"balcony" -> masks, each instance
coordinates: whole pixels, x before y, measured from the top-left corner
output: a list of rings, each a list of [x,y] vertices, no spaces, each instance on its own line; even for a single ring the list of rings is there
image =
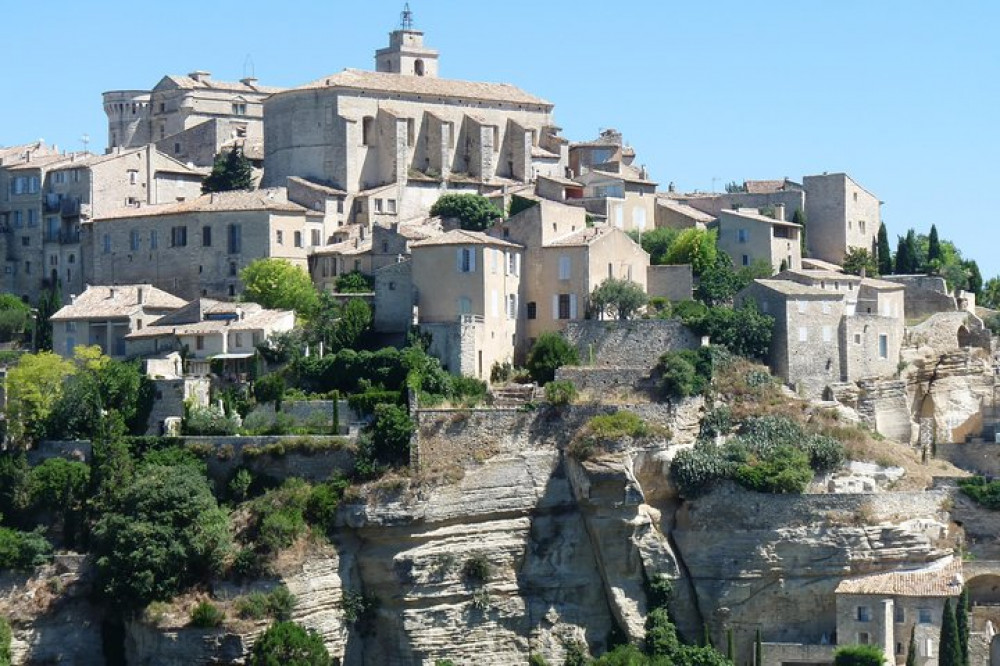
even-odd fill
[[[63,230],[61,231],[46,231],[43,238],[44,242],[48,243],[71,244],[76,244],[80,242],[80,230]]]
[[[73,199],[68,199],[64,198],[61,203],[61,215],[64,217],[76,217],[80,215],[81,206],[79,200]]]

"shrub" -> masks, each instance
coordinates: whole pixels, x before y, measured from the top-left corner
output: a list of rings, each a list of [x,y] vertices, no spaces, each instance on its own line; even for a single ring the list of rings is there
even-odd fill
[[[0,617],[0,666],[10,666],[12,659],[11,649],[12,635],[12,631],[9,623],[6,618]]]
[[[320,635],[293,622],[278,622],[265,631],[255,642],[247,662],[248,666],[274,666],[280,664],[291,666],[329,666],[331,659]]]
[[[350,484],[348,480],[338,476],[334,477],[327,481],[313,486],[306,503],[305,516],[310,524],[316,525],[328,530],[333,528],[337,510],[346,490]]]
[[[963,492],[977,503],[987,508],[994,510],[1000,509],[1000,480],[994,481],[988,481],[982,476],[976,476],[959,480],[958,485]]]
[[[492,568],[489,561],[485,555],[480,553],[473,556],[466,560],[463,566],[463,576],[466,582],[472,585],[481,585],[487,583],[490,577]]]
[[[261,592],[254,592],[236,601],[236,611],[241,618],[258,620],[270,617],[278,621],[288,621],[297,600],[288,590],[285,586],[279,586],[267,593]]]
[[[0,569],[8,569],[29,570],[46,563],[52,559],[52,545],[45,539],[43,528],[39,528],[32,532],[24,532],[0,526]]]
[[[357,469],[374,473],[383,468],[408,464],[409,460],[410,439],[415,427],[405,408],[396,405],[380,404],[375,407],[375,419],[367,432],[368,437],[359,443]]]
[[[373,281],[359,271],[355,270],[348,273],[344,273],[337,278],[335,282],[335,291],[339,293],[369,293],[373,291]]]
[[[341,604],[344,620],[350,623],[363,634],[370,633],[374,626],[379,604],[377,597],[356,592],[344,591]]]
[[[576,349],[558,333],[547,332],[541,334],[529,353],[526,364],[528,370],[532,378],[541,385],[554,380],[555,370],[564,365],[574,365],[580,363]]]
[[[211,406],[207,407],[191,406],[186,412],[182,427],[184,434],[193,435],[208,435],[223,436],[237,434],[239,427],[238,415],[228,416],[216,408]]]
[[[564,406],[569,404],[577,398],[578,394],[576,387],[571,381],[563,380],[554,380],[545,385],[545,390],[546,400],[553,405],[558,406]]]
[[[745,488],[756,491],[779,494],[792,493],[801,493],[812,479],[813,472],[809,465],[809,456],[803,451],[787,445],[778,446],[766,459],[740,466],[736,471],[735,480]]]
[[[231,565],[232,576],[238,580],[251,580],[259,578],[267,574],[268,568],[264,557],[253,549],[253,548],[241,548],[236,554]]]
[[[190,614],[190,625],[201,628],[214,628],[221,625],[225,617],[225,613],[215,605],[207,600],[203,600],[197,604]]]
[[[612,440],[620,439],[624,437],[640,438],[649,434],[650,430],[647,424],[636,413],[626,410],[622,410],[609,414],[602,414],[591,418],[588,422],[586,427],[592,437],[599,439]]]
[[[680,452],[673,459],[670,469],[670,474],[683,497],[692,498],[708,491],[718,481],[728,477],[728,470],[717,446],[711,442],[701,441],[691,448]]]
[[[473,406],[484,401],[487,393],[488,387],[487,383],[474,377],[462,376],[455,375],[451,377],[450,397],[455,401],[460,401],[469,406]]]
[[[275,403],[275,409],[280,410],[282,399],[286,390],[286,385],[284,377],[279,373],[270,373],[256,379],[253,384],[253,390],[254,396],[258,403]]]
[[[445,194],[434,203],[430,210],[430,216],[440,216],[444,218],[458,218],[463,229],[475,231],[483,231],[493,224],[496,219],[504,217],[502,211],[485,197],[478,194]]]
[[[834,666],[883,666],[885,659],[882,649],[875,645],[847,645],[837,649],[834,654]]]
[[[391,404],[398,405],[402,403],[402,395],[400,391],[390,391],[375,389],[371,389],[362,393],[350,395],[348,399],[349,406],[358,413],[364,415],[369,415],[374,413],[377,406],[381,404]]]
[[[239,502],[245,501],[249,496],[250,489],[254,481],[252,473],[247,468],[239,468],[234,474],[227,487],[229,495],[234,501]]]
[[[548,663],[543,656],[537,653],[531,653],[529,656],[529,666],[549,666]]]

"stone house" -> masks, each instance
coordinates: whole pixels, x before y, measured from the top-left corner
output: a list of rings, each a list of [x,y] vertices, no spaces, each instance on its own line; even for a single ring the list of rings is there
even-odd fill
[[[693,227],[704,229],[715,221],[716,217],[687,204],[681,203],[667,196],[656,196],[654,212],[654,222],[656,228],[664,228],[685,229]]]
[[[748,267],[759,261],[763,261],[772,266],[774,271],[784,269],[797,269],[801,267],[800,233],[802,229],[800,225],[785,221],[783,208],[779,206],[776,210],[776,217],[772,218],[760,214],[754,209],[723,210],[719,213],[718,218],[711,228],[716,229],[718,236],[717,242],[718,248],[728,254],[736,267]]]
[[[377,72],[349,69],[273,95],[264,102],[265,185],[284,185],[287,177],[298,177],[344,191],[352,222],[370,222],[377,215],[389,222],[408,219],[426,212],[445,188],[489,194],[513,183],[529,182],[542,173],[564,175],[567,149],[552,119],[553,104],[510,85],[452,80],[437,77],[439,53],[425,46],[422,32],[406,28],[392,32],[389,46],[376,52]]]
[[[104,354],[116,359],[122,359],[129,355],[125,337],[130,333],[142,330],[163,316],[184,306],[185,301],[148,284],[128,284],[111,286],[89,286],[80,294],[72,298],[72,302],[58,310],[50,319],[53,331],[53,350],[62,356],[72,359],[76,346],[98,345]]]
[[[588,315],[590,293],[608,277],[632,280],[645,290],[649,255],[622,230],[608,225],[588,227],[584,209],[541,199],[538,204],[518,213],[492,229],[491,234],[519,244],[524,248],[523,300],[524,304],[524,332],[520,339],[518,354],[519,361],[542,332],[562,330],[569,321],[584,319]]]
[[[225,192],[203,195],[193,200],[167,205],[122,210],[84,224],[81,241],[84,255],[91,260],[84,267],[86,280],[97,283],[145,281],[190,300],[202,296],[231,299],[243,291],[239,275],[242,268],[259,258],[281,258],[307,269],[307,258],[312,248],[320,245],[324,236],[323,215],[288,201],[284,188],[262,190]]]
[[[871,644],[880,646],[891,663],[905,664],[912,629],[917,647],[917,665],[922,666],[937,666],[938,660],[941,624],[945,600],[950,598],[954,601],[961,592],[963,584],[962,563],[959,559],[948,557],[922,569],[871,574],[843,580],[836,588],[837,644]]]
[[[137,147],[155,143],[158,149],[184,162],[191,162],[200,166],[211,166],[216,155],[225,147],[240,143],[249,154],[260,152],[263,139],[262,123],[264,98],[281,89],[258,85],[257,79],[249,77],[236,82],[216,81],[205,71],[195,71],[186,76],[168,75],[162,78],[152,90],[116,90],[103,93],[104,110],[108,118],[108,149]]]
[[[583,206],[591,215],[611,226],[628,231],[634,230],[641,232],[653,226],[655,213],[655,189],[657,184],[649,179],[644,169],[637,169],[628,165],[616,164],[607,170],[594,168],[576,178],[584,187],[582,198],[569,198],[566,203]]]
[[[810,270],[788,270],[770,279],[758,280],[737,295],[738,306],[752,300],[761,312],[775,318],[769,361],[773,373],[808,397],[822,397],[830,384],[894,376],[898,370],[898,363],[904,335],[905,315],[902,287],[888,282],[828,271]]]
[[[660,195],[661,199],[689,206],[712,216],[718,216],[721,211],[748,208],[759,210],[774,209],[782,205],[785,209],[787,219],[791,220],[796,210],[805,211],[806,195],[802,185],[786,178],[781,180],[749,180],[743,182],[740,191],[720,193],[677,193],[671,192]]]
[[[520,333],[518,323],[521,317],[522,246],[477,232],[454,230],[412,244],[412,283],[420,328],[432,336],[429,352],[440,359],[445,367],[453,372],[489,380],[492,366],[512,361]],[[405,302],[406,294],[399,289],[399,299]]]
[[[854,247],[873,251],[881,221],[880,214],[881,200],[844,173],[804,176],[802,185],[806,193],[807,243],[810,256],[840,265],[846,253]]]
[[[41,289],[59,281],[64,296],[83,291],[85,258],[82,253],[80,227],[92,218],[142,206],[179,201],[199,196],[203,174],[161,153],[151,146],[129,150],[117,150],[102,156],[86,154],[52,155],[0,168],[0,226],[6,231],[0,238],[7,261],[0,283],[3,289],[35,300]]]
[[[164,356],[183,349],[185,375],[202,376],[209,374],[211,361],[222,362],[223,374],[239,375],[248,372],[257,354],[257,345],[271,338],[274,334],[289,331],[294,327],[295,316],[293,311],[270,310],[251,302],[239,303],[225,302],[207,298],[198,298],[149,324],[128,334],[125,339],[129,357]]]

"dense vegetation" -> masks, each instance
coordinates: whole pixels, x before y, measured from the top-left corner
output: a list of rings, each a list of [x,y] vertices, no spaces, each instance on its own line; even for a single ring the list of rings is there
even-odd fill
[[[498,219],[503,219],[503,212],[484,196],[477,194],[445,194],[437,200],[430,210],[430,215],[445,218],[458,218],[462,229],[474,231],[482,231],[488,228]]]

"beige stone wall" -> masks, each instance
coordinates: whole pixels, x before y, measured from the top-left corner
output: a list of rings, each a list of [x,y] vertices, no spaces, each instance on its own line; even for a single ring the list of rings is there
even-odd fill
[[[273,211],[197,211],[182,213],[96,220],[84,226],[82,243],[93,248],[89,265],[85,266],[85,280],[93,284],[148,283],[187,300],[202,296],[229,299],[242,292],[243,287],[238,272],[255,259],[269,257],[286,259],[306,269],[307,246],[295,247],[295,231],[308,238],[311,227],[320,226],[318,222],[308,222],[305,214]],[[229,253],[227,233],[230,223],[241,226],[241,252]],[[171,231],[172,227],[187,227],[187,244],[182,247],[171,247]],[[211,229],[211,246],[203,245],[203,230],[206,226]],[[137,233],[137,249],[132,249],[132,232]],[[110,238],[110,251],[105,253],[105,234]],[[151,235],[156,232],[156,248],[151,248]],[[282,231],[281,244],[277,239],[277,231]]]
[[[407,260],[400,263],[386,266],[376,271],[374,275],[375,300],[374,321],[373,325],[376,332],[397,333],[408,331],[413,322],[413,314],[414,296],[412,274],[412,261]]]
[[[787,230],[788,238],[779,237],[776,233],[777,228],[766,222],[732,214],[723,210],[718,217],[718,248],[731,256],[735,267],[751,266],[755,261],[763,260],[769,263],[775,271],[779,270],[784,260],[788,268],[797,269],[801,267],[801,256],[798,229],[791,227],[779,227]],[[746,241],[740,241],[740,230],[746,231]]]
[[[806,176],[802,181],[806,191],[807,243],[811,257],[840,264],[848,249],[855,247],[871,250],[881,224],[879,199],[842,173],[814,176]]]
[[[650,297],[661,297],[671,301],[691,300],[693,292],[693,277],[691,265],[649,265],[647,271],[647,292]]]
[[[837,598],[837,642],[842,645],[858,643],[858,634],[867,633],[872,644],[883,646],[890,663],[905,664],[911,630],[915,628],[915,638],[917,645],[917,663],[921,666],[936,666],[938,662],[940,625],[945,599],[941,597],[884,597],[876,595],[853,595],[839,594]],[[858,621],[858,607],[868,608],[871,614],[871,621]],[[929,616],[931,622],[923,623],[919,622],[921,609]],[[887,603],[892,613],[887,622],[882,611]]]

